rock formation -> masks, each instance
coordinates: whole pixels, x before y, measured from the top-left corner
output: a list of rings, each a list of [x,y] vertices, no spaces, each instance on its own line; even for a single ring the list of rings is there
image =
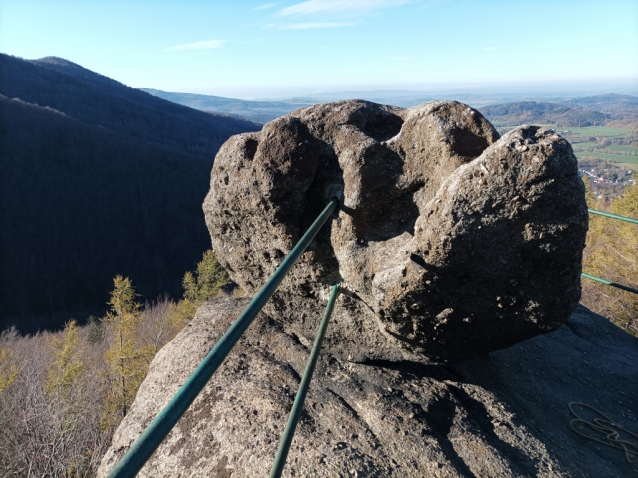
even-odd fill
[[[326,301],[325,286],[342,281],[352,296],[347,306],[337,311],[325,347],[328,352],[353,361],[377,360],[458,361],[504,347],[555,329],[565,322],[579,301],[582,251],[587,227],[587,208],[575,158],[568,142],[552,131],[532,126],[518,127],[501,138],[490,123],[470,107],[453,101],[433,102],[406,110],[362,101],[347,101],[304,108],[266,124],[261,132],[233,136],[217,154],[204,209],[216,256],[237,283],[250,294],[256,293],[333,195],[343,202],[337,217],[327,224],[264,310],[307,344],[313,337]]]
[[[181,386],[333,196],[341,199],[340,211],[329,221],[206,387],[141,472],[142,477],[184,476],[265,477],[272,463],[332,284],[340,281],[347,290],[338,300],[283,476],[359,477],[572,476],[621,476],[638,471],[616,450],[588,443],[569,429],[568,401],[589,402],[634,431],[638,426],[632,405],[638,402],[638,341],[599,316],[577,306],[580,294],[580,261],[588,221],[583,188],[569,144],[550,130],[523,125],[501,138],[478,112],[456,102],[435,102],[406,110],[359,101],[350,101],[301,109],[265,125],[261,132],[233,136],[217,155],[204,208],[216,256],[248,294],[248,298],[218,297],[201,306],[194,320],[157,354],[129,412],[115,434],[97,476],[104,476]]]
[[[627,464],[622,452],[582,439],[569,428],[568,401],[580,401],[593,405],[629,430],[638,431],[635,405],[638,401],[638,341],[601,317],[579,307],[563,327],[554,332],[454,366],[382,361],[363,365],[325,354],[319,360],[283,476],[313,477],[562,477],[585,476],[605,478],[636,475],[638,466]],[[261,314],[138,476],[143,477],[224,477],[241,478],[266,477],[272,462],[310,351],[267,314]],[[157,354],[129,412],[115,434],[112,444],[97,475],[103,478],[169,400],[249,301],[223,296],[200,307],[195,319]],[[345,307],[351,298],[340,296],[336,309]]]

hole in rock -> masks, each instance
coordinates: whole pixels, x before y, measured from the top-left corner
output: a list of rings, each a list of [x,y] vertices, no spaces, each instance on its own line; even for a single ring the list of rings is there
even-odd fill
[[[356,238],[368,241],[384,241],[401,235],[406,232],[413,234],[415,222],[419,215],[419,211],[414,200],[414,193],[424,186],[423,180],[417,180],[407,185],[399,185],[398,182],[404,170],[404,159],[385,145],[377,143],[367,148],[363,155],[359,171],[360,178],[358,186],[359,196],[363,199],[358,207],[352,212],[354,231]]]
[[[246,154],[248,159],[252,161],[256,153],[256,152],[258,145],[258,141],[254,139],[251,138],[246,140],[245,147]]]
[[[417,264],[425,268],[426,268],[426,263],[424,259],[418,255],[417,255],[413,253],[410,255],[410,259]]]
[[[364,243],[372,241],[386,241],[395,237],[400,236],[406,232],[413,234],[416,221],[419,215],[419,211],[413,200],[412,194],[407,194],[398,198],[391,198],[384,201],[370,202],[365,209],[358,209],[353,216],[354,220],[355,234],[357,238],[363,239]]]
[[[381,108],[377,105],[373,103],[364,102],[365,106],[353,113],[349,119],[348,123],[357,127],[368,136],[380,142],[388,140],[397,135],[400,131],[403,124],[403,119],[396,115]]]
[[[470,157],[473,159],[481,155],[485,149],[489,146],[488,142],[485,138],[465,129],[457,129],[453,135],[455,141],[451,144],[451,148],[457,155]]]

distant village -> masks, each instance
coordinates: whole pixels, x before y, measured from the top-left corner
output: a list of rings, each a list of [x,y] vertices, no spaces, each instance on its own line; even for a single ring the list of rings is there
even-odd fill
[[[590,178],[590,185],[593,193],[599,198],[611,199],[617,196],[622,196],[622,192],[628,186],[636,185],[636,179],[634,175],[634,170],[620,167],[613,163],[596,159],[583,159],[579,161],[579,172],[580,176],[586,176]]]

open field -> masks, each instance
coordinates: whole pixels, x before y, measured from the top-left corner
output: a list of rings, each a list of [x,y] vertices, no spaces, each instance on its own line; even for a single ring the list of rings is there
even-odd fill
[[[618,151],[619,152],[626,152],[624,151],[633,152],[638,152],[638,147],[634,146],[624,145],[613,145],[609,146],[603,148],[608,151],[611,152],[609,153]]]
[[[632,133],[632,129],[622,128],[617,128],[605,126],[577,127],[561,128],[556,128],[554,125],[554,129],[559,129],[563,131],[567,131],[569,135],[578,136],[582,136],[586,138],[590,136],[604,136],[611,139],[624,137]]]
[[[572,143],[575,152],[588,152],[592,154],[599,154],[599,153],[623,157],[630,156],[638,156],[638,147],[623,145],[614,145],[605,147],[601,147],[594,145],[591,143]]]
[[[558,128],[554,125],[548,124],[541,125],[553,129],[557,131],[571,143],[575,154],[578,159],[589,158],[587,159],[596,158],[602,160],[608,160],[615,163],[620,167],[627,169],[635,169],[638,162],[638,147],[626,144],[611,144],[606,146],[590,141],[590,137],[604,137],[611,141],[616,140],[622,140],[630,136],[638,137],[638,132],[634,129],[603,126],[581,127]],[[588,147],[597,151],[587,151]]]
[[[575,151],[574,154],[578,159],[587,158],[594,158],[605,159],[615,162],[613,163],[624,164],[628,166],[634,166],[638,164],[638,156],[634,156],[613,154],[596,152],[580,151]]]

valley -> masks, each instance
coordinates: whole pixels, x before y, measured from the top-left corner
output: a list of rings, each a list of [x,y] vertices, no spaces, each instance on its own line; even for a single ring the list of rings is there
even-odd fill
[[[117,273],[132,277],[143,297],[150,301],[162,294],[180,297],[180,279],[209,245],[201,209],[214,156],[223,142],[233,134],[259,130],[262,124],[298,108],[324,102],[357,97],[376,102],[407,107],[446,96],[412,91],[349,91],[276,99],[248,100],[146,89],[135,89],[63,59],[52,57],[29,61],[2,54],[0,63],[3,73],[0,83],[0,103],[5,134],[1,158],[3,211],[0,222],[3,269],[0,276],[0,330],[14,324],[24,333],[43,328],[57,329],[71,316],[102,315],[109,283]],[[518,95],[458,92],[455,98],[477,108],[503,133],[518,125],[531,122],[553,128],[570,141],[596,197],[608,200],[620,195],[626,186],[636,183],[633,173],[638,167],[638,96],[609,94],[577,98],[544,96],[540,102]]]
[[[621,193],[626,186],[636,184],[632,174],[638,167],[638,97],[624,94],[605,94],[577,97],[538,95],[542,101],[531,100],[529,95],[494,93],[475,93],[459,92],[453,95],[441,93],[429,95],[412,91],[351,91],[331,93],[319,93],[307,96],[276,99],[248,100],[196,94],[167,92],[150,89],[142,90],[167,100],[204,111],[241,117],[260,123],[264,123],[297,109],[324,102],[358,98],[378,103],[404,107],[414,106],[428,101],[453,98],[478,109],[496,126],[498,131],[502,134],[521,124],[539,124],[556,130],[570,142],[581,166],[582,174],[590,175],[593,191],[597,197],[610,199]]]
[[[73,316],[83,323],[88,314],[104,315],[110,285],[117,273],[132,278],[146,301],[165,294],[180,297],[182,277],[211,245],[200,208],[209,185],[209,175],[216,152],[230,135],[261,129],[256,123],[221,115],[205,113],[157,98],[60,58],[50,57],[32,61],[0,54],[0,205],[0,331],[14,325],[21,333],[31,333],[41,329],[58,330]]]

